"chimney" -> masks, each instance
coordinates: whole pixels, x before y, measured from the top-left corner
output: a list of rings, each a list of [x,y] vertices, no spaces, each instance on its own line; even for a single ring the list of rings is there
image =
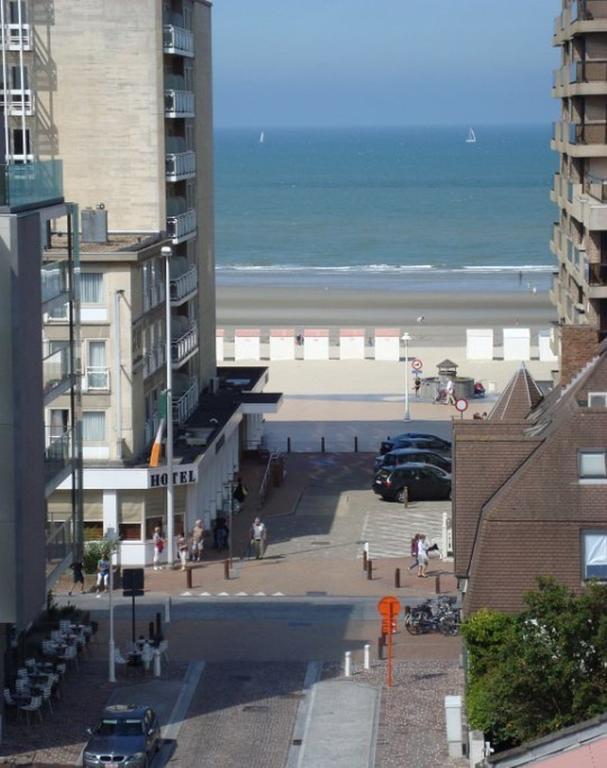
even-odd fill
[[[598,329],[585,325],[561,325],[560,330],[561,351],[560,370],[560,383],[562,387],[567,386],[579,371],[598,354],[599,350],[600,337]]]

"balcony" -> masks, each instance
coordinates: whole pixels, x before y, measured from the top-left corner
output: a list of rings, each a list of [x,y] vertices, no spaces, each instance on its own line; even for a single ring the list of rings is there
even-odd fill
[[[603,19],[607,19],[607,2],[604,0],[573,0],[570,7],[570,23],[574,23],[580,21],[590,21]]]
[[[553,123],[553,128],[552,137],[553,141],[558,142],[562,142],[563,138],[562,122],[558,121]]]
[[[24,164],[0,165],[0,206],[21,207],[38,205],[63,200],[63,189],[62,162],[58,160],[48,160]]]
[[[192,91],[182,90],[167,89],[165,92],[165,116],[168,118],[190,118],[195,116],[194,101],[194,95]]]
[[[568,80],[569,84],[590,83],[600,83],[604,86],[607,79],[607,60],[598,60],[592,60],[575,62],[569,65],[569,73]]]
[[[199,394],[198,389],[198,382],[195,377],[191,384],[182,395],[175,394],[173,401],[173,418],[176,423],[180,425],[184,424],[196,409],[198,405]]]
[[[192,325],[187,331],[177,338],[171,341],[171,359],[173,368],[178,368],[182,365],[196,353],[198,349],[198,330],[196,325]]]
[[[54,351],[45,357],[42,362],[43,376],[43,391],[45,404],[67,391],[71,387],[72,381],[72,377],[70,373],[70,357],[69,346],[66,341],[66,345]]]
[[[588,294],[590,299],[603,299],[607,298],[607,263],[593,263],[587,265],[587,279],[589,286]]]
[[[32,41],[31,28],[29,24],[18,24],[4,24],[4,33],[0,41],[0,48],[9,51],[28,51],[32,50]]]
[[[197,224],[196,221],[196,212],[193,208],[182,213],[175,215],[171,215],[167,217],[167,232],[173,244],[178,244],[196,237]]]
[[[16,116],[20,116],[24,115],[29,116],[33,115],[34,111],[33,100],[33,95],[31,89],[7,89],[6,92],[0,88],[0,108],[7,111],[9,115]]]
[[[607,203],[607,180],[587,174],[584,181],[584,192],[602,203]]]
[[[170,153],[166,155],[166,180],[170,182],[174,182],[195,177],[196,173],[196,157],[194,151],[189,151],[178,153]]]
[[[561,174],[557,171],[553,176],[553,185],[550,196],[552,201],[558,204],[562,196],[561,189]]]
[[[170,280],[170,300],[173,305],[177,306],[183,303],[196,294],[198,286],[198,269],[194,266],[182,274]]]
[[[149,377],[166,364],[166,349],[164,344],[159,344],[144,354],[144,378]]]
[[[165,53],[190,57],[194,57],[194,37],[192,32],[182,27],[170,24],[165,24],[163,30],[163,48]]]
[[[61,298],[65,300],[68,287],[66,262],[44,263],[41,268],[41,298],[43,304],[47,304]]]
[[[143,311],[146,312],[164,302],[165,296],[165,290],[164,283],[158,282],[145,288],[143,294]]]
[[[110,373],[108,367],[92,366],[87,366],[85,370],[83,385],[83,391],[91,393],[102,392],[110,392]]]
[[[551,249],[554,254],[558,256],[561,250],[561,231],[560,226],[558,222],[553,224],[553,228],[551,244]]]
[[[54,481],[59,482],[65,474],[67,469],[71,467],[71,450],[72,436],[71,429],[62,429],[58,427],[45,426],[45,448],[44,455],[45,477],[47,486]]]
[[[567,139],[570,145],[607,145],[607,122],[589,123],[583,123],[581,124],[570,122],[567,127]]]

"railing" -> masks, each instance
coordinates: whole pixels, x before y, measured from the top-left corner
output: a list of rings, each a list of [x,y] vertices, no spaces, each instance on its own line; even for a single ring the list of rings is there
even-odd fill
[[[553,70],[553,88],[558,88],[561,84],[561,68],[558,68]]]
[[[558,35],[563,27],[563,21],[562,14],[557,16],[554,20],[554,35]]]
[[[193,151],[178,153],[169,153],[166,157],[166,178],[170,181],[175,181],[195,175],[196,171],[196,157]]]
[[[45,396],[58,386],[70,380],[70,362],[69,347],[66,343],[66,345],[56,350],[43,359],[42,363],[43,373],[43,390]]]
[[[170,24],[164,25],[163,32],[163,45],[165,53],[176,53],[189,56],[194,56],[194,37],[191,31],[179,26]]]
[[[47,426],[45,429],[45,443],[46,447],[44,453],[45,470],[46,482],[50,481],[68,466],[71,460],[71,429],[67,429],[63,430],[59,428]]]
[[[553,176],[553,191],[558,200],[561,196],[561,174],[557,171]]]
[[[595,198],[601,202],[607,202],[607,180],[587,174],[584,181],[584,192]]]
[[[160,367],[164,365],[166,361],[166,352],[164,344],[159,344],[144,355],[144,377],[147,378],[157,371]]]
[[[59,521],[47,520],[47,528],[45,544],[46,564],[47,578],[55,567],[61,563],[70,552],[72,544],[72,520],[70,516],[69,520]]]
[[[4,33],[0,41],[0,48],[7,50],[31,50],[31,28],[29,24],[4,24]]]
[[[190,91],[169,89],[165,91],[165,115],[168,117],[194,117],[194,94]]]
[[[189,294],[196,290],[198,285],[198,269],[194,266],[178,277],[170,280],[170,297],[171,301],[179,301]]]
[[[552,137],[554,141],[558,142],[562,141],[562,123],[559,121],[553,123],[553,130]]]
[[[175,245],[189,237],[196,232],[196,211],[192,209],[181,214],[167,217],[167,232]]]
[[[23,164],[10,164],[0,166],[0,205],[17,206],[35,205],[47,201],[61,199],[63,194],[62,160],[47,160]]]
[[[561,239],[562,235],[559,223],[553,223],[553,232],[552,237],[556,250],[560,252],[561,248]]]
[[[258,494],[259,499],[258,504],[258,508],[261,509],[265,503],[266,499],[269,494],[271,487],[272,473],[274,464],[282,459],[279,452],[271,452],[268,461],[264,475],[261,482]]]
[[[5,104],[5,94],[4,90],[0,89],[0,108],[6,109],[9,114],[14,115],[33,115],[33,96],[31,89],[6,89],[7,100]]]
[[[604,82],[607,78],[607,60],[592,60],[588,61],[583,61],[575,62],[569,65],[569,84],[579,83]]]
[[[65,261],[64,262],[51,263],[43,264],[41,268],[41,293],[42,303],[48,302],[64,294],[67,290],[67,274]]]
[[[607,263],[592,263],[588,265],[588,283],[592,286],[607,286]]]
[[[172,358],[172,365],[180,365],[188,356],[198,348],[198,333],[197,326],[193,325],[189,330],[178,339],[172,342],[171,346]]]
[[[108,367],[96,366],[87,366],[85,372],[84,388],[86,392],[97,391],[110,391],[110,375]]]
[[[575,185],[572,181],[568,181],[567,184],[567,198],[568,202],[573,203],[574,193],[574,189]]]
[[[165,298],[165,294],[164,283],[159,282],[150,286],[144,291],[143,300],[143,305],[144,311],[147,311],[163,302]]]
[[[195,410],[198,405],[199,394],[198,391],[198,381],[194,377],[192,384],[183,395],[173,401],[173,419],[180,425],[186,422]]]
[[[568,140],[570,144],[590,145],[597,144],[607,144],[607,122],[599,123],[586,123],[582,124],[568,123]]]
[[[604,0],[573,0],[570,7],[570,17],[571,23],[578,21],[602,19],[607,19],[607,2]]]

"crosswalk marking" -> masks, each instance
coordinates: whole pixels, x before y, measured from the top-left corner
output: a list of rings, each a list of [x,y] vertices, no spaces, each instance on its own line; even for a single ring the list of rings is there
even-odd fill
[[[369,544],[369,558],[381,558],[410,557],[410,542],[416,533],[425,533],[431,543],[437,542],[440,548],[442,541],[442,514],[446,509],[446,504],[414,504],[405,509],[401,504],[391,504],[384,509],[371,511],[366,515],[362,539]],[[362,546],[358,556],[362,559]]]

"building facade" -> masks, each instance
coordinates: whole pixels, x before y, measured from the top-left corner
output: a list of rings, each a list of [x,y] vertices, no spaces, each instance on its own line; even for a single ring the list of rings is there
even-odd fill
[[[559,155],[559,170],[555,173],[551,198],[558,207],[558,220],[554,223],[551,248],[557,259],[551,297],[557,309],[560,324],[587,325],[595,329],[601,340],[607,333],[607,5],[603,0],[563,0],[562,12],[555,20],[553,42],[561,51],[561,66],[554,71],[553,96],[561,101],[561,118],[555,123],[551,146]]]

